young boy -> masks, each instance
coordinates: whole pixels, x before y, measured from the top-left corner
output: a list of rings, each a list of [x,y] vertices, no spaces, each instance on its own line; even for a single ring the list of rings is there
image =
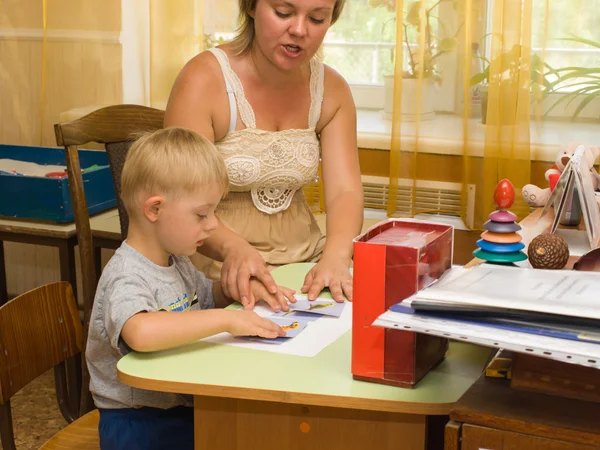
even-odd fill
[[[90,389],[100,413],[100,445],[102,450],[193,449],[193,411],[189,400],[178,394],[155,392],[132,388],[117,381],[117,361],[131,350],[143,352],[167,349],[223,332],[239,335],[256,335],[268,338],[286,334],[279,326],[251,311],[215,309],[224,307],[229,303],[222,293],[219,283],[214,284],[195,268],[188,259],[216,227],[215,208],[227,189],[228,179],[225,165],[214,146],[195,132],[180,128],[166,128],[144,136],[131,145],[122,172],[121,195],[129,216],[128,237],[103,270],[98,286],[89,329],[86,357],[91,377]],[[251,282],[251,289],[256,298],[264,298],[268,293],[260,282]]]

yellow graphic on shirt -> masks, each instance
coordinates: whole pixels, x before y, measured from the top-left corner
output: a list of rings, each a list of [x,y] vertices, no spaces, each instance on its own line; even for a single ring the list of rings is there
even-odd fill
[[[192,306],[198,303],[198,299],[197,292],[195,291],[192,298],[192,300],[190,303],[189,297],[185,293],[182,298],[177,297],[177,300],[169,304],[168,308],[161,308],[160,311],[166,311],[181,312],[190,310]]]

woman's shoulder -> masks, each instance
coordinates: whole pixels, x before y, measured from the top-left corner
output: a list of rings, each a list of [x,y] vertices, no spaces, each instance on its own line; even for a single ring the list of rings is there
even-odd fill
[[[324,87],[323,100],[320,119],[316,129],[320,130],[330,122],[338,111],[343,107],[347,107],[354,108],[352,94],[348,83],[342,75],[330,66],[324,64]]]
[[[192,129],[213,140],[220,135],[221,128],[227,129],[228,118],[227,97],[225,83],[218,60],[209,50],[200,53],[187,62],[178,75],[170,94],[165,116],[165,125],[170,126],[182,126]]]
[[[208,87],[214,87],[214,85],[220,78],[215,76],[221,72],[219,63],[215,55],[210,50],[205,50],[195,56],[186,63],[178,75],[178,80],[186,83],[191,83],[196,86],[201,86],[208,85]]]
[[[327,64],[323,63],[324,69],[324,92],[326,95],[330,93],[333,94],[338,94],[342,93],[349,92],[349,86],[347,82],[343,76],[333,68]]]

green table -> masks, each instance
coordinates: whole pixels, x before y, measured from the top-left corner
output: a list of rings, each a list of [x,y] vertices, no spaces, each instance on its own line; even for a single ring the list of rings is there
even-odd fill
[[[453,405],[480,375],[489,354],[489,349],[461,343],[452,343],[446,359],[412,390],[352,380],[351,372],[351,331],[311,358],[294,356],[237,347],[199,342],[177,349],[153,353],[130,353],[117,364],[120,381],[138,388],[195,395],[196,449],[254,450],[285,449],[423,449],[425,445],[426,415],[447,415]],[[275,269],[273,273],[277,283],[298,289],[312,264],[296,264]]]

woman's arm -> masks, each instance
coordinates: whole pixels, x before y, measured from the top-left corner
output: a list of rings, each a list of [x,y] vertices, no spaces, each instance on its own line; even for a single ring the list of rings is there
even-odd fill
[[[164,127],[174,126],[183,127],[196,131],[214,143],[224,137],[229,128],[229,106],[225,83],[218,62],[212,54],[203,52],[188,62],[177,77],[170,95],[165,114]],[[221,281],[225,295],[239,301],[244,305],[255,303],[249,284],[250,277],[257,277],[271,293],[276,294],[282,304],[285,300],[283,294],[279,291],[262,257],[247,241],[219,222],[217,228],[199,249],[200,253],[212,259],[224,262]]]
[[[343,293],[351,300],[352,294],[351,277],[348,270],[353,253],[353,238],[360,233],[363,219],[363,193],[358,156],[356,132],[356,110],[350,90],[344,79],[330,68],[326,68],[325,90],[326,94],[323,104],[322,117],[326,121],[320,132],[322,152],[322,171],[327,215],[326,228],[327,238],[321,260],[307,276],[302,290],[308,293],[308,299],[314,299],[323,288],[328,286],[337,301],[343,301]]]

